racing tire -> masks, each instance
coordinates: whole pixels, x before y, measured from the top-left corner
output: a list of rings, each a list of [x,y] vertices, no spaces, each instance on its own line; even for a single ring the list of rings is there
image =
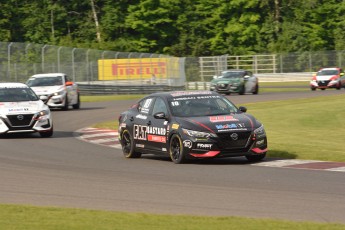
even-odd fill
[[[178,164],[186,163],[187,161],[183,148],[183,143],[181,137],[177,134],[173,134],[169,142],[169,153],[170,157],[173,162],[173,163]]]
[[[340,90],[342,88],[340,83],[339,83],[336,88],[338,90]]]
[[[252,155],[246,156],[247,160],[250,162],[257,162],[262,160],[266,157],[266,153],[262,153],[264,154],[256,155]]]
[[[325,88],[321,88],[321,90],[325,90]]]
[[[239,93],[239,95],[244,95],[245,91],[245,86],[244,85],[240,88]]]
[[[255,86],[255,90],[251,93],[255,95],[258,94],[259,90],[259,86],[258,84]]]
[[[78,93],[77,99],[77,103],[72,105],[73,109],[79,109],[80,107],[80,96]]]
[[[312,88],[311,86],[311,90],[314,91],[317,89],[313,87]]]
[[[130,133],[126,128],[121,134],[121,144],[123,153],[126,158],[139,158],[141,157],[141,153],[134,151],[134,141]]]
[[[52,136],[53,134],[53,126],[49,131],[41,132],[39,133],[42,138],[48,138]]]
[[[62,108],[62,110],[67,111],[69,107],[68,104],[68,99],[66,94],[64,105]]]

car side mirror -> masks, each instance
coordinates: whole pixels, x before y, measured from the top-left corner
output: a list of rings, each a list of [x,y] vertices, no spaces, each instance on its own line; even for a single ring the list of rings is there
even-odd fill
[[[40,95],[42,96],[39,96],[39,99],[43,101],[45,104],[47,102],[48,98],[48,97],[44,95]]]
[[[67,86],[72,86],[73,84],[73,82],[69,82],[69,81],[64,84]]]
[[[163,112],[158,112],[153,115],[155,117],[153,118],[160,119],[166,119],[166,114]]]
[[[240,105],[239,110],[244,113],[247,112],[247,108],[243,106],[241,106]]]

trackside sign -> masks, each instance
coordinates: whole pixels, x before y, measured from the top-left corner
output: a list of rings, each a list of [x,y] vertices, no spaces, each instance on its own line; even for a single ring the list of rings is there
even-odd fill
[[[98,76],[99,80],[120,80],[143,79],[151,79],[152,77],[163,78],[167,79],[168,72],[174,69],[179,69],[179,65],[178,61],[173,61],[172,62],[173,58],[143,58],[139,59],[104,59],[98,60],[98,69],[99,73]]]

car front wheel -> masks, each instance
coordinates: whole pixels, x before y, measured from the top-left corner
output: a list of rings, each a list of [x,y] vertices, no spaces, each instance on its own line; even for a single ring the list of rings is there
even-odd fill
[[[77,98],[77,103],[75,104],[73,104],[73,109],[79,109],[80,107],[80,96],[78,93]]]
[[[184,163],[187,161],[183,150],[182,140],[180,136],[176,134],[175,134],[171,137],[169,147],[169,154],[171,159],[175,164],[179,164]]]
[[[121,144],[123,153],[126,158],[139,158],[141,157],[141,153],[135,152],[134,149],[134,141],[131,135],[127,129],[123,131],[121,135]]]

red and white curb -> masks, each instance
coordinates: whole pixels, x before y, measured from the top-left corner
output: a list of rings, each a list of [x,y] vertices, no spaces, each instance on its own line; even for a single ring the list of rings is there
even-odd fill
[[[290,168],[300,169],[319,170],[331,171],[340,172],[345,172],[345,162],[330,162],[311,160],[283,159],[285,160],[269,160],[251,164],[257,166],[273,167]],[[85,128],[76,131],[77,138],[87,142],[93,143],[118,149],[122,149],[118,139],[118,134],[117,130],[104,129],[92,128]]]
[[[107,146],[109,147],[121,149],[121,146],[118,139],[118,131],[114,130],[107,129],[89,128],[85,128],[76,131],[77,135],[77,138],[87,142]]]

